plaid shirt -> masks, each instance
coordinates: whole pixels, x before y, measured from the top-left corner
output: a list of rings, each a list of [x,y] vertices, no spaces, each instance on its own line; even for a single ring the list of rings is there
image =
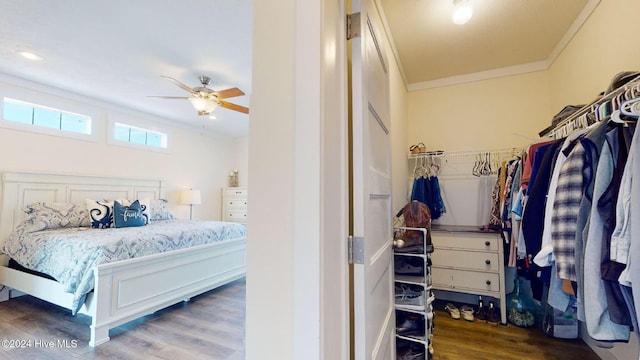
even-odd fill
[[[575,256],[575,247],[578,216],[584,188],[584,181],[585,149],[578,140],[560,170],[551,219],[551,236],[554,256],[556,261],[557,274],[560,279],[576,281]]]

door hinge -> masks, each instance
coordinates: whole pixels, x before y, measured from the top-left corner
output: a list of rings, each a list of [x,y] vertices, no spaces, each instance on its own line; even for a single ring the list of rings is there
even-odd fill
[[[349,234],[348,239],[348,260],[349,264],[364,264],[364,237],[355,237]]]
[[[352,14],[347,15],[347,40],[349,40],[360,36],[361,27],[360,18],[360,12]]]

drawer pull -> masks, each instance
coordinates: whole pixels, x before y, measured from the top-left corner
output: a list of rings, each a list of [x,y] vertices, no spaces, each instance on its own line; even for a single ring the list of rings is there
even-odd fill
[[[491,281],[490,280],[486,280],[486,285],[489,286],[491,285]]]
[[[485,264],[488,265],[492,264],[491,263],[491,261],[487,259],[486,261],[485,259]]]
[[[485,246],[490,246],[491,244],[491,242],[489,241],[485,241]]]

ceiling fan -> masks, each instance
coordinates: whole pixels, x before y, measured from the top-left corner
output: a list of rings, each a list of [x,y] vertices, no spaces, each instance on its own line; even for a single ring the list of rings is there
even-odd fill
[[[199,79],[201,86],[192,88],[177,80],[168,76],[160,76],[173,82],[178,86],[193,96],[149,96],[168,99],[187,99],[197,111],[198,115],[210,115],[213,110],[218,106],[247,114],[249,113],[249,108],[223,100],[223,99],[245,95],[246,94],[237,87],[216,91],[208,87],[211,81],[209,77],[200,75]]]

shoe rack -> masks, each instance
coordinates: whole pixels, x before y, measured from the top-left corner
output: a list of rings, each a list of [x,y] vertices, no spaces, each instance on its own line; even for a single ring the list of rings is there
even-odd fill
[[[433,319],[433,306],[434,294],[431,288],[431,255],[433,248],[430,239],[429,228],[395,227],[396,239],[394,243],[394,272],[396,323],[396,360],[410,360],[431,359],[433,355],[432,339]],[[422,232],[422,244],[406,244],[401,238],[401,234],[407,230],[413,230]]]

